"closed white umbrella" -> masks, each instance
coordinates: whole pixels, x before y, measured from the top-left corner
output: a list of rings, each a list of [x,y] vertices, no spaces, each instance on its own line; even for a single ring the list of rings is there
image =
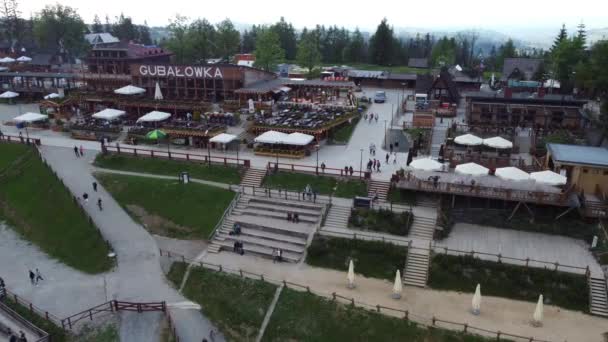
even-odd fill
[[[530,175],[526,172],[519,169],[515,167],[505,167],[501,168],[497,168],[495,171],[495,175],[501,178],[501,179],[517,181],[521,181],[528,180],[530,179]]]
[[[347,277],[348,283],[347,287],[352,290],[355,286],[354,282],[355,278],[354,271],[354,264],[352,260],[352,258],[349,263],[349,265]]]
[[[412,161],[409,166],[412,168],[425,171],[439,171],[442,169],[443,165],[437,161],[429,158],[420,158],[422,159],[417,159]]]
[[[11,91],[7,91],[0,94],[0,98],[7,99],[14,98],[19,96],[19,94]]]
[[[472,299],[472,313],[475,315],[479,315],[480,313],[481,300],[482,300],[480,289],[480,284],[477,284],[476,288],[475,293]]]
[[[13,119],[16,122],[24,122],[29,123],[38,121],[42,121],[48,119],[48,116],[42,114],[29,112],[18,116]]]
[[[170,113],[169,113],[157,111],[152,111],[137,119],[137,122],[156,122],[165,120],[172,116],[171,115]]]
[[[539,297],[533,316],[533,323],[532,321],[533,326],[539,327],[542,326],[543,316],[543,297],[542,293]]]
[[[544,170],[546,171],[534,172],[530,174],[530,178],[538,182],[553,185],[565,185],[567,182],[567,177],[563,176],[559,174],[549,170]]]
[[[398,269],[396,272],[395,279],[393,287],[392,299],[399,299],[401,298],[402,290],[402,281],[401,277],[400,272]]]
[[[154,98],[156,100],[163,100],[163,96],[158,82],[156,82]]]
[[[44,99],[52,99],[62,97],[59,94],[55,93],[51,93],[49,94],[45,96],[44,95]]]
[[[461,145],[472,146],[477,146],[482,144],[483,143],[483,139],[471,134],[467,134],[456,137],[454,140],[454,142]]]
[[[114,90],[114,93],[124,95],[132,95],[145,93],[146,90],[132,85],[130,85]]]
[[[455,172],[460,174],[467,175],[477,176],[486,175],[489,173],[489,169],[481,165],[474,163],[466,163],[464,164],[456,165]]]
[[[498,149],[508,149],[513,147],[513,143],[512,142],[501,137],[498,136],[496,137],[485,139],[483,139],[483,145]]]

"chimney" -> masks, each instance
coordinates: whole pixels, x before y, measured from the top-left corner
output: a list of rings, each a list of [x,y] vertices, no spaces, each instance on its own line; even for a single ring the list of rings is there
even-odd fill
[[[504,97],[505,99],[509,99],[512,98],[512,89],[509,87],[505,87],[504,92]]]

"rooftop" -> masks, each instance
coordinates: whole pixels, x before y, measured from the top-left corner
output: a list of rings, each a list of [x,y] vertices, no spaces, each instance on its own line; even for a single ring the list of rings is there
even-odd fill
[[[101,33],[93,33],[85,34],[85,39],[91,44],[97,44],[116,43],[120,40],[112,35],[112,34],[105,32]]]
[[[554,161],[570,164],[577,164],[604,167],[608,167],[608,149],[600,147],[585,146],[577,145],[553,144],[547,144],[547,148],[551,155]]]
[[[508,79],[513,73],[514,71],[518,70],[522,75],[525,80],[530,80],[539,68],[542,62],[542,59],[526,58],[506,58],[503,65],[502,78],[504,80]]]
[[[409,58],[408,63],[408,67],[417,68],[427,68],[429,67],[428,62],[428,58]]]
[[[499,93],[493,92],[472,92],[466,97],[473,102],[486,102],[509,103],[528,103],[532,104],[559,105],[582,106],[587,103],[587,100],[581,99],[575,99],[572,95],[550,94],[546,94],[542,97],[539,97],[538,94],[525,92],[516,93],[512,93],[510,98],[506,97],[504,92]]]

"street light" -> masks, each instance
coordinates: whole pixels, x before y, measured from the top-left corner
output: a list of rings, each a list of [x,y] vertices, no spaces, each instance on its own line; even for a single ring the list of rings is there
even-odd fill
[[[315,145],[316,153],[316,173],[318,176],[319,172],[318,174],[319,162],[319,153],[320,145],[316,144],[318,145]]]
[[[384,120],[385,128],[384,146],[385,150],[386,149],[388,148],[387,141],[387,120]]]
[[[359,169],[360,173],[360,178],[362,178],[362,157],[364,149],[360,149],[360,171]]]

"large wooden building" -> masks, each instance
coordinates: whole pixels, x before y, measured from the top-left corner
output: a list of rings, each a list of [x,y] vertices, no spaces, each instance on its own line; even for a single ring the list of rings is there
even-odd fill
[[[587,101],[574,99],[570,96],[558,95],[533,95],[526,93],[512,93],[509,87],[499,94],[487,93],[480,93],[470,94],[467,98],[466,113],[469,124],[477,124],[536,127],[549,128],[565,128],[575,130],[583,128],[587,121],[583,113],[583,107]]]

